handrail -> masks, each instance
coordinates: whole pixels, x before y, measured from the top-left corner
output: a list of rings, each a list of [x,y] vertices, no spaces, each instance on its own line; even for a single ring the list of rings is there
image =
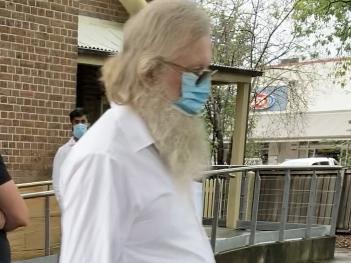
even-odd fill
[[[26,183],[17,184],[17,188],[25,188],[39,186],[43,186],[50,185],[52,184],[52,180],[48,180],[46,181],[41,181]]]
[[[274,165],[256,165],[258,166],[253,166],[253,169],[256,170],[273,170],[271,169],[280,170],[311,170],[309,171],[318,170],[340,170],[345,167],[341,166],[338,166],[320,165],[302,166],[292,166]]]
[[[206,171],[201,174],[203,174],[202,178],[205,179],[208,177],[216,175],[224,175],[224,174],[230,177],[235,177],[235,175],[230,175],[230,173],[243,172],[248,171],[252,171],[254,172],[260,170],[260,171],[265,170],[265,171],[274,170],[282,171],[291,170],[297,171],[302,170],[312,171],[317,170],[322,170],[320,171],[327,170],[332,171],[339,170],[343,169],[343,166],[328,166],[324,165],[302,166],[293,166],[271,165],[257,165],[255,166],[244,166],[231,168],[227,168],[218,170],[212,170]]]
[[[293,166],[271,165],[258,165],[254,166],[236,165],[216,165],[212,168],[217,168],[226,167],[225,169],[213,170],[204,171],[202,176],[204,179],[210,176],[216,175],[227,174],[238,172],[250,171],[263,170],[279,170],[283,171],[288,170],[306,170],[310,171],[317,170],[341,170],[344,166],[329,166],[325,165],[303,166]],[[40,186],[52,185],[53,181],[51,179],[46,181],[41,181],[26,183],[17,184],[17,188],[27,188],[31,187]],[[234,177],[236,176],[228,175]]]
[[[40,197],[45,197],[54,196],[55,194],[53,190],[47,190],[49,191],[44,191],[29,193],[25,193],[21,194],[22,198],[24,199],[28,199]]]
[[[233,173],[238,172],[249,171],[253,170],[252,167],[248,167],[242,166],[243,167],[235,168],[231,168],[216,170],[212,170],[203,172],[203,177],[205,178],[210,176],[217,175]]]

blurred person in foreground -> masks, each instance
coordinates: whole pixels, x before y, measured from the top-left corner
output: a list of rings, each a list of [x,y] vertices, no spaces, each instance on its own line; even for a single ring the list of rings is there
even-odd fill
[[[123,50],[116,56],[108,61],[103,68],[103,79],[111,107],[87,132],[71,151],[60,172],[60,180],[63,236],[60,263],[154,263],[158,262],[177,263],[214,263],[214,257],[207,237],[195,212],[191,187],[192,181],[199,176],[208,163],[208,147],[204,126],[198,116],[209,95],[211,82],[211,72],[208,68],[211,58],[210,25],[208,16],[192,2],[183,0],[154,0],[126,23],[124,30]]]
[[[0,263],[10,263],[11,261],[10,245],[7,236],[7,232],[14,230],[19,227],[28,225],[29,221],[29,216],[28,209],[24,201],[20,195],[16,186],[14,182],[11,178],[6,168],[5,164],[1,155],[0,156]]]

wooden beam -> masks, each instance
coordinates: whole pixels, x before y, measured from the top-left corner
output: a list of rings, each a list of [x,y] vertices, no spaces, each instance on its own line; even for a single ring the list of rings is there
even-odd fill
[[[130,15],[133,15],[140,11],[141,9],[147,5],[147,2],[144,0],[119,0],[125,8]]]
[[[102,66],[107,58],[109,57],[105,56],[102,56],[90,54],[78,54],[78,64],[84,64],[91,65]]]
[[[215,85],[216,83],[223,84],[227,84],[246,83],[251,83],[251,77],[249,76],[242,75],[233,73],[223,72],[218,72],[212,76],[212,81]]]
[[[246,143],[246,137],[248,117],[249,104],[250,94],[250,83],[238,83],[236,100],[235,117],[235,123],[234,128],[231,161],[231,165],[240,165],[244,164],[245,147]],[[227,221],[227,227],[232,228],[236,228],[239,219],[240,205],[241,187],[242,173],[236,173],[234,178],[230,179],[229,186],[228,198]]]
[[[245,152],[246,138],[248,119],[249,106],[250,94],[250,84],[239,83],[237,87],[236,105],[235,112],[235,120],[233,138],[233,143],[231,159],[231,164],[238,165],[244,164],[244,156]]]

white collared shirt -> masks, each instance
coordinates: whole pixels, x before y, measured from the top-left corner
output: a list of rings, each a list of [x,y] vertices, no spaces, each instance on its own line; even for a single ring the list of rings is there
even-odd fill
[[[60,263],[196,263],[214,263],[214,257],[207,237],[196,215],[193,203],[176,189],[167,169],[165,168],[153,146],[154,141],[140,117],[134,113],[126,106],[113,105],[87,132],[74,147],[60,170],[60,194],[62,214],[62,242],[60,258]]]
[[[59,190],[60,192],[59,185],[59,171],[65,159],[71,150],[72,148],[76,143],[76,142],[72,136],[69,141],[60,147],[57,151],[54,158],[53,165],[52,179],[53,181],[53,190],[54,190],[57,201],[60,202],[59,197]]]

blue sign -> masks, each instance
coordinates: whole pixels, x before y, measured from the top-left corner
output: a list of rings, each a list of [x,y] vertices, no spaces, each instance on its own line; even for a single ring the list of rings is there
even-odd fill
[[[251,103],[251,108],[252,108],[259,111],[285,111],[287,107],[288,99],[288,87],[286,86],[268,86],[270,87],[260,88],[256,89],[254,100]]]

